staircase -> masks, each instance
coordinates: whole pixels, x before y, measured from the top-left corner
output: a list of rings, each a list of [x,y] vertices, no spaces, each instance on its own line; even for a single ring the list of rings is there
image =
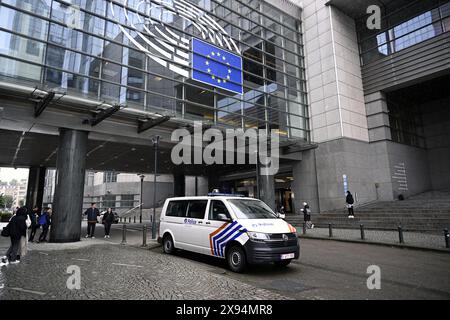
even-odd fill
[[[414,196],[402,201],[381,201],[357,207],[355,207],[355,218],[350,220],[347,216],[347,210],[338,210],[317,214],[312,214],[312,222],[319,227],[328,227],[329,222],[336,228],[358,228],[362,223],[366,229],[389,230],[396,229],[400,224],[405,231],[434,232],[442,232],[444,228],[450,228],[450,190],[440,190],[427,192]],[[286,215],[286,221],[297,227],[301,227],[303,223],[303,215]]]

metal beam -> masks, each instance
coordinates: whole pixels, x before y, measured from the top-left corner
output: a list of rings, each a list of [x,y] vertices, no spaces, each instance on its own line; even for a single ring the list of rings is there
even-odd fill
[[[36,104],[35,109],[35,113],[34,115],[36,118],[39,117],[55,96],[55,92],[49,92],[47,95],[38,102]]]
[[[169,121],[171,117],[169,116],[161,116],[160,118],[154,119],[147,119],[147,121],[145,121],[139,120],[138,127],[138,133],[141,133],[149,129],[162,124],[163,123]]]
[[[104,120],[108,118],[118,111],[120,110],[121,106],[119,105],[114,105],[114,106],[107,109],[104,109],[102,110],[94,116],[94,118],[89,121],[92,127],[98,124]]]

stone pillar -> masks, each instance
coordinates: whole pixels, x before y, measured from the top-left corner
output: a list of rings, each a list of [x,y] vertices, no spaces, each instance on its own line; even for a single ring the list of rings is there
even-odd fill
[[[36,206],[42,209],[43,197],[45,182],[46,167],[31,167],[29,170],[28,182],[27,189],[25,205],[30,209]]]
[[[296,161],[293,165],[293,176],[294,180],[291,184],[294,200],[294,206],[296,209],[298,214],[303,206],[302,203],[306,202],[309,204],[311,211],[315,213],[320,212],[317,171],[316,167],[315,150],[303,151],[302,161]]]
[[[275,211],[276,210],[275,197],[275,180],[273,175],[268,175],[265,167],[261,166],[260,169],[259,184],[260,196],[260,200],[261,200],[267,204],[270,208]]]
[[[52,223],[50,237],[50,242],[72,242],[80,240],[81,230],[82,210],[84,186],[86,159],[86,155],[89,132],[69,129],[60,128],[60,134],[57,159],[56,182],[53,209]]]
[[[185,196],[185,175],[182,173],[175,173],[173,174],[174,178],[174,196],[177,197],[181,197]]]

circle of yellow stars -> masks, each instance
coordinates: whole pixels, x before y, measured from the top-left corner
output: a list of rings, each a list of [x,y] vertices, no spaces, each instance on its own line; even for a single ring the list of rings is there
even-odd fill
[[[226,78],[222,78],[218,77],[213,74],[211,74],[212,71],[209,67],[206,69],[207,73],[211,75],[211,79],[217,81],[217,83],[226,83],[231,79],[231,75],[232,71],[228,62],[226,62],[226,57],[219,52],[217,52],[211,51],[210,55],[206,55],[209,60],[212,57],[214,57],[216,61],[221,59],[228,67],[227,74]],[[210,65],[210,61],[206,60],[205,63],[206,67]]]

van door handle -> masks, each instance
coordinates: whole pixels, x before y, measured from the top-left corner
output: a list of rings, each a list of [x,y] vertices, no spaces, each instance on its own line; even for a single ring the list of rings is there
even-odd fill
[[[198,221],[199,225],[200,224],[204,223],[202,221]]]
[[[212,224],[208,221],[206,222],[204,223],[206,224]]]

